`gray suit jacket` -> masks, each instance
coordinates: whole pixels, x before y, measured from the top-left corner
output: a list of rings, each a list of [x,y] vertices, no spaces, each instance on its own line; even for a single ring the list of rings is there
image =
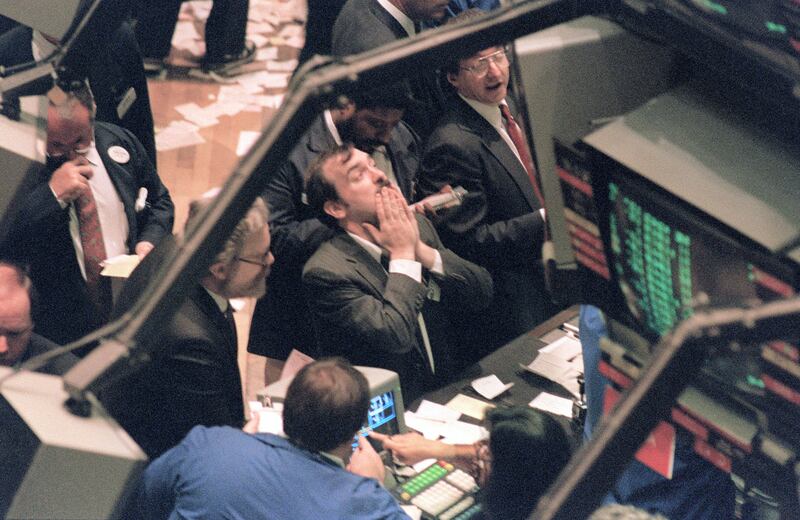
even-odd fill
[[[461,206],[450,211],[440,222],[439,231],[445,244],[462,256],[487,268],[492,274],[495,283],[496,297],[487,331],[485,342],[497,346],[525,332],[551,315],[554,309],[546,292],[540,262],[544,228],[544,222],[538,211],[540,207],[526,171],[512,150],[494,128],[458,96],[452,100],[447,111],[429,138],[423,156],[419,182],[419,197],[437,192],[443,185],[462,186],[469,192]]]
[[[289,159],[270,180],[264,194],[270,209],[270,228],[272,239],[272,250],[276,258],[270,276],[269,291],[257,304],[252,323],[248,348],[250,352],[278,359],[285,359],[293,347],[313,356],[316,343],[309,325],[309,313],[299,285],[303,266],[320,245],[333,235],[331,228],[320,221],[315,213],[302,199],[304,188],[304,175],[312,161],[324,151],[332,149],[336,144],[321,115],[309,129],[290,155]],[[421,152],[416,136],[402,121],[392,132],[387,148],[400,189],[408,200],[412,201]]]
[[[491,299],[493,290],[490,276],[486,270],[461,258],[443,247],[432,225],[423,217],[418,217],[422,240],[439,251],[443,259],[444,276],[429,274],[441,291],[439,302],[429,295],[428,287],[402,274],[388,273],[366,250],[343,231],[321,246],[308,262],[303,270],[303,283],[308,295],[321,354],[344,356],[355,364],[386,368],[399,373],[405,401],[410,402],[426,391],[446,382],[448,376],[461,367],[458,348],[448,318],[450,314],[459,313],[466,309],[476,311],[485,308]],[[419,330],[417,315],[422,311],[436,363],[436,380],[431,376]]]

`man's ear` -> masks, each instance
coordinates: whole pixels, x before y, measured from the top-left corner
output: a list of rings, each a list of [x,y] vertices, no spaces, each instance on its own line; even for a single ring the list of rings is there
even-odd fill
[[[346,211],[345,207],[340,201],[328,200],[323,205],[323,209],[325,213],[337,220],[345,217]]]
[[[219,281],[223,281],[226,279],[228,271],[228,267],[225,263],[221,262],[215,262],[209,267],[209,271],[214,278]]]
[[[455,74],[451,72],[447,72],[447,79],[450,84],[457,89],[458,87],[458,74]]]

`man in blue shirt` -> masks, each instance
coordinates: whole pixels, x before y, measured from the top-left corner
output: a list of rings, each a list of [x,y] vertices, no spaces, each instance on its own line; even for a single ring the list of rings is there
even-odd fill
[[[307,365],[299,372],[288,389],[283,414],[286,439],[270,434],[252,435],[230,427],[195,427],[181,443],[153,462],[144,474],[139,497],[140,516],[144,518],[273,519],[277,518],[408,519],[390,494],[382,486],[384,467],[380,458],[363,436],[354,452],[351,447],[353,437],[362,425],[369,406],[368,386],[365,377],[342,358],[330,358]]]

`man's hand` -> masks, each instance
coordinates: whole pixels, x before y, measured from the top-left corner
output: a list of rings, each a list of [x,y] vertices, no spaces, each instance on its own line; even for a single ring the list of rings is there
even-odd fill
[[[442,194],[453,193],[453,188],[448,184],[444,186],[435,194],[430,195],[415,203],[412,207],[416,212],[433,220],[437,216],[437,212],[430,203],[431,200]],[[452,203],[439,209],[445,209],[452,206]]]
[[[382,484],[385,476],[385,468],[380,457],[365,437],[358,435],[359,442],[358,446],[351,456],[347,469],[352,473],[369,478],[373,478]]]
[[[417,433],[409,433],[389,436],[375,432],[370,432],[370,436],[376,439],[382,443],[384,448],[390,450],[395,457],[401,462],[405,464],[414,464],[420,461],[430,458],[449,458],[448,448],[449,446],[441,442],[427,439]]]
[[[372,238],[375,243],[389,251],[390,259],[400,259],[415,260],[417,243],[419,239],[419,229],[413,211],[409,208],[400,192],[394,187],[384,187],[376,195],[376,211],[379,225],[379,229],[369,223],[364,223],[363,227]]]
[[[136,244],[134,252],[138,256],[140,260],[142,259],[153,250],[155,246],[151,242],[143,241]]]
[[[93,172],[87,160],[83,157],[79,157],[65,163],[54,172],[49,182],[49,186],[57,198],[65,203],[70,203],[79,197],[88,189],[90,189],[88,181],[92,177]]]

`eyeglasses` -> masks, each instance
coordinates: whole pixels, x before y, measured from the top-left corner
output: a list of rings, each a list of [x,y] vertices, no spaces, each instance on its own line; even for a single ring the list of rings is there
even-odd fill
[[[261,266],[262,268],[266,268],[270,266],[269,258],[270,254],[270,251],[266,251],[268,252],[260,259],[254,259],[242,257],[234,257],[234,260],[249,264]]]
[[[478,59],[476,64],[471,66],[461,66],[460,69],[467,71],[479,78],[483,77],[487,74],[490,61],[494,63],[498,66],[505,66],[509,63],[507,54],[505,49],[501,49],[487,56]]]

